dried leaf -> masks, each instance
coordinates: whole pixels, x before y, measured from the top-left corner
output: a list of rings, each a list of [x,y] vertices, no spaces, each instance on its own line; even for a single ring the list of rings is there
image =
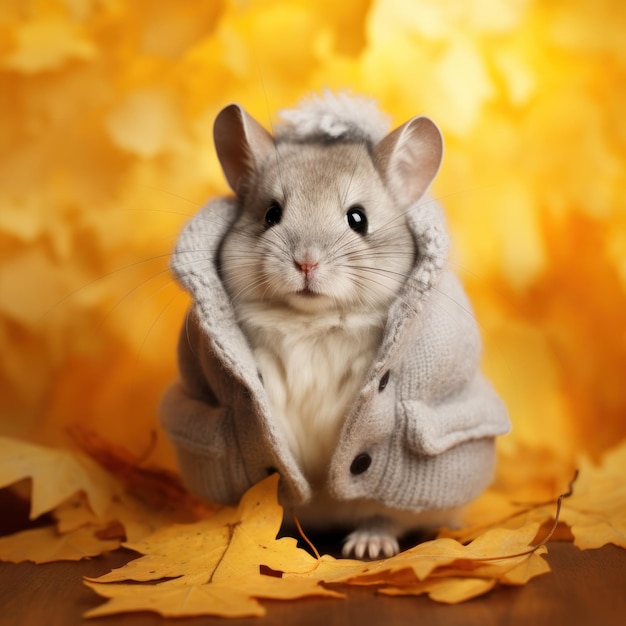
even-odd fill
[[[286,580],[261,573],[269,569],[275,572],[311,570],[317,561],[298,547],[292,538],[276,539],[282,520],[282,510],[277,501],[277,476],[272,476],[246,493],[237,509],[225,508],[208,519],[189,525],[169,525],[141,542],[124,544],[129,548],[145,555],[97,579],[88,579],[88,585],[98,593],[110,599],[107,603],[87,613],[88,618],[126,611],[151,610],[168,617],[195,615],[252,616],[265,614],[256,598],[291,599],[310,596],[341,597],[338,593],[322,588],[316,579],[298,578]],[[135,584],[104,584],[124,580],[157,582],[153,585],[139,587]]]
[[[65,450],[55,450],[17,440],[0,438],[0,487],[11,485],[22,486],[25,478],[31,478],[31,519],[51,511],[57,526],[20,537],[13,535],[0,543],[0,560],[33,560],[39,563],[69,558],[74,559],[96,555],[119,547],[122,540],[139,541],[154,532],[157,528],[177,522],[195,520],[201,512],[207,516],[215,507],[202,506],[182,490],[178,482],[169,480],[168,472],[144,470],[133,466],[133,459],[121,449],[103,447],[100,452],[106,451],[105,459],[123,475],[142,499],[125,492],[119,483],[90,459],[78,453]],[[104,446],[101,440],[91,437],[92,451],[96,451],[96,444]],[[30,536],[34,542],[31,550],[28,544]]]
[[[15,439],[0,437],[0,487],[5,487],[27,478],[32,479],[31,519],[50,511],[71,497],[80,492],[85,494],[94,513],[99,516],[103,516],[111,504],[115,495],[120,492],[119,487],[111,476],[102,470],[91,460],[66,450],[56,450]]]
[[[89,506],[83,493],[78,493],[57,507],[53,511],[53,515],[56,521],[56,528],[59,533],[65,533],[73,531],[84,526],[95,525],[102,521],[93,512]]]
[[[134,585],[102,584],[87,581],[86,585],[102,596],[110,598],[108,602],[86,613],[84,617],[97,617],[127,612],[133,612],[150,610],[166,617],[176,617],[200,615],[214,615],[224,617],[244,617],[265,615],[266,611],[256,599],[290,600],[308,597],[317,597],[340,598],[341,594],[324,589],[313,580],[294,580],[289,582],[270,576],[259,576],[254,580],[217,581],[187,585],[181,584],[177,581],[168,581],[147,587]]]
[[[315,566],[316,560],[306,552],[298,547],[295,539],[287,537],[276,540],[282,521],[282,509],[277,503],[276,487],[278,478],[274,475],[247,492],[237,508],[225,507],[210,517],[191,524],[171,524],[163,527],[150,536],[139,542],[125,542],[125,547],[145,555],[117,570],[98,578],[97,582],[116,582],[124,580],[146,581],[175,576],[185,576],[189,580],[207,578],[207,571],[213,580],[223,580],[229,577],[253,576],[258,574],[259,566],[263,565],[275,571],[306,572]]]
[[[93,513],[83,497],[79,494],[53,510],[53,516],[56,521],[56,527],[59,533],[66,533],[85,526],[100,527],[104,524],[111,525],[117,524],[122,530],[121,537],[128,541],[139,541],[150,535],[158,528],[191,517],[187,511],[176,512],[170,511],[156,510],[146,506],[132,496],[122,495],[113,502],[103,517],[98,517]]]
[[[460,603],[484,594],[492,590],[497,584],[495,579],[489,579],[466,577],[458,578],[449,577],[445,578],[434,578],[422,581],[415,585],[397,588],[389,587],[380,590],[381,594],[393,596],[417,596],[426,594],[433,600],[444,603],[451,604]]]
[[[31,561],[35,563],[46,563],[54,561],[74,561],[96,556],[119,548],[121,544],[121,539],[104,539],[98,537],[96,528],[92,526],[79,528],[62,534],[53,526],[45,526],[16,533],[6,537],[0,537],[0,550],[1,560],[16,563],[27,561]]]
[[[594,465],[584,458],[580,461],[580,472],[574,493],[563,505],[562,520],[569,526],[574,537],[574,543],[581,549],[598,548],[609,543],[626,548],[626,452],[626,440],[620,445],[605,455],[600,465]]]
[[[395,588],[410,588],[423,589],[422,585],[415,585],[434,577],[478,577],[506,584],[523,584],[532,577],[549,571],[548,565],[541,557],[546,551],[544,547],[534,548],[530,546],[539,529],[539,524],[534,523],[517,530],[495,528],[488,531],[466,546],[448,538],[438,539],[420,544],[392,558],[369,563],[354,564],[345,572],[345,565],[337,568],[340,572],[335,574],[333,564],[322,559],[323,564],[315,573],[327,582],[342,582],[354,585],[376,585],[387,584]],[[405,579],[401,586],[399,575]],[[414,578],[406,576],[410,571]]]
[[[153,510],[169,510],[176,513],[179,521],[188,521],[208,514],[220,508],[193,497],[184,486],[178,473],[160,468],[143,466],[144,460],[150,453],[152,446],[141,456],[132,453],[124,447],[112,444],[92,431],[75,424],[68,430],[74,439],[83,450],[122,483],[127,494],[135,497]]]

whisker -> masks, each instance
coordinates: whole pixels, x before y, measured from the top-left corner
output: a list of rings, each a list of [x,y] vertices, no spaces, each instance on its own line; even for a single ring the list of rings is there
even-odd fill
[[[171,197],[175,198],[189,204],[193,206],[197,209],[203,206],[204,202],[199,202],[191,200],[181,195],[168,190],[151,185],[145,184],[141,185],[146,189],[149,189],[155,191],[162,195],[167,195]],[[150,210],[149,208],[144,210]]]
[[[101,282],[122,273],[142,266],[157,261],[171,257],[171,252],[156,255],[122,266],[89,281],[68,293],[41,314],[39,321],[44,319],[61,306],[81,292],[96,285]]]
[[[139,360],[145,345],[151,333],[168,310],[178,298],[186,294],[182,290],[178,290],[163,308],[149,326],[141,343],[137,350],[137,354],[136,356],[138,362]],[[153,297],[162,290],[174,284],[173,281],[169,281],[167,284],[162,286],[150,295]]]

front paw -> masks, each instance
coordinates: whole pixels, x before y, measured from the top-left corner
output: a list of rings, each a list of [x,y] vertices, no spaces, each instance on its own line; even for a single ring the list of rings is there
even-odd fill
[[[377,528],[361,528],[352,532],[346,538],[342,550],[342,556],[347,559],[353,555],[359,559],[369,559],[373,560],[382,557],[388,558],[393,556],[399,552],[399,545],[397,537],[391,532]]]

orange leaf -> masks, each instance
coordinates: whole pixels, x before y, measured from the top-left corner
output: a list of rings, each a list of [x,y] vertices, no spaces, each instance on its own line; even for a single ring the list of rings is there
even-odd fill
[[[66,533],[61,533],[53,526],[45,526],[16,533],[12,535],[0,538],[0,560],[16,563],[26,561],[31,561],[35,563],[45,563],[53,561],[75,561],[99,555],[105,552],[114,550],[120,547],[121,543],[119,539],[98,538],[95,527],[82,527]]]
[[[149,535],[161,526],[196,519],[199,511],[210,511],[185,494],[175,481],[169,482],[167,472],[143,470],[133,467],[131,463],[121,466],[133,478],[129,482],[148,501],[152,503],[152,507],[125,492],[113,477],[88,458],[74,452],[51,449],[21,441],[0,437],[0,488],[9,485],[22,486],[26,478],[31,478],[31,519],[51,511],[56,521],[56,527],[24,534],[18,533],[5,538],[0,545],[0,560],[33,560],[37,563],[96,555],[119,547],[122,539],[137,541]],[[158,487],[158,477],[163,477],[163,483]],[[32,539],[32,551],[27,544]]]
[[[618,447],[606,454],[599,466],[595,466],[585,459],[581,459],[579,476],[573,496],[564,502],[561,518],[569,526],[574,537],[574,543],[581,549],[598,548],[609,543],[626,548],[626,480],[626,439]]]
[[[478,576],[496,579],[508,582],[510,573],[527,562],[536,559],[545,552],[545,548],[533,549],[530,544],[537,534],[539,523],[532,523],[523,528],[514,530],[495,528],[488,531],[466,546],[452,539],[442,538],[420,544],[391,558],[369,563],[359,563],[347,568],[339,563],[339,573],[335,573],[333,563],[327,561],[328,557],[323,557],[316,574],[327,582],[340,582],[357,585],[373,585],[388,584],[398,587],[398,574],[410,570],[418,581],[423,581],[432,576]],[[546,563],[545,567],[534,564],[526,570],[535,575],[549,571]],[[518,580],[522,577],[520,573],[514,573],[510,581]],[[409,578],[407,583],[410,587],[413,581]]]
[[[50,511],[78,492],[85,494],[94,513],[99,516],[104,515],[115,495],[121,491],[113,478],[101,469],[91,460],[66,450],[55,450],[15,439],[0,437],[0,488],[11,485],[27,478],[32,479],[31,519]]]
[[[233,617],[263,616],[266,612],[256,599],[290,600],[316,596],[334,598],[342,598],[341,594],[324,589],[316,581],[303,579],[287,581],[270,576],[259,576],[252,579],[243,578],[235,581],[216,581],[186,585],[176,580],[172,580],[149,586],[116,584],[101,584],[88,581],[85,584],[101,596],[109,598],[108,602],[86,613],[84,617],[97,617],[127,612],[133,612],[150,610],[166,617],[182,617],[202,615]]]
[[[180,521],[189,521],[213,511],[219,507],[198,500],[191,495],[183,485],[179,475],[165,469],[142,466],[143,458],[133,454],[123,447],[111,443],[93,432],[75,424],[68,430],[81,448],[100,465],[117,478],[124,486],[126,491],[154,510],[171,510],[180,514]],[[187,512],[187,520],[182,519]],[[147,450],[145,456],[152,450]]]
[[[456,604],[482,595],[494,588],[497,583],[495,579],[472,578],[466,577],[459,578],[449,577],[447,578],[435,578],[420,582],[416,585],[398,588],[390,587],[380,590],[382,594],[393,596],[416,596],[426,594],[433,600],[449,604]]]
[[[341,597],[337,593],[321,587],[318,579],[302,577],[287,580],[264,572],[309,571],[315,567],[316,560],[306,552],[298,548],[293,538],[276,539],[282,520],[282,510],[277,501],[277,476],[272,476],[248,491],[237,508],[224,508],[210,518],[191,524],[177,524],[166,526],[140,542],[128,542],[125,546],[145,555],[97,579],[89,579],[88,584],[93,590],[109,599],[108,603],[89,612],[86,616],[91,617],[128,611],[152,610],[164,616],[210,615],[234,616],[261,615],[264,611],[256,598],[289,599],[310,596]],[[135,584],[104,584],[127,580],[155,583],[139,587]]]

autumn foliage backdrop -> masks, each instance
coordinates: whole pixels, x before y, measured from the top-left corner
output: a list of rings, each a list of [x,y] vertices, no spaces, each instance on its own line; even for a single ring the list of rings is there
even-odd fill
[[[0,12],[0,433],[52,444],[66,441],[66,426],[78,423],[139,454],[149,448],[160,393],[175,374],[175,342],[187,301],[167,272],[168,256],[181,225],[210,196],[227,191],[212,147],[212,122],[222,106],[236,100],[268,126],[276,110],[325,87],[372,94],[398,125],[415,114],[428,114],[440,124],[447,144],[444,165],[433,191],[447,207],[454,243],[454,261],[469,288],[485,338],[484,367],[509,405],[515,431],[501,442],[502,459],[516,459],[527,469],[517,480],[559,490],[581,451],[596,457],[626,436],[626,8],[621,0],[466,0],[347,0],[341,3],[321,0],[2,0]],[[150,460],[167,466],[173,459],[161,435]]]

